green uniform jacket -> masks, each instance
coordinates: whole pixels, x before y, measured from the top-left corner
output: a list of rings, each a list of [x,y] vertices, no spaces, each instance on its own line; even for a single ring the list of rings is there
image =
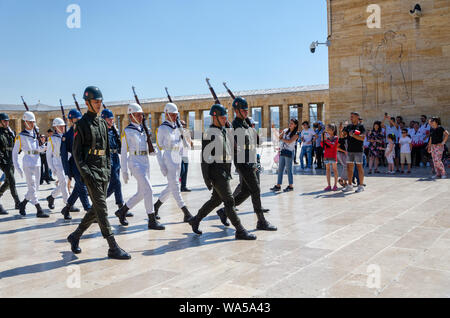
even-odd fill
[[[221,128],[211,125],[209,129],[204,133],[202,141],[202,161],[201,165],[202,169],[202,173],[205,183],[209,189],[212,187],[212,180],[217,177],[223,178],[226,180],[232,180],[231,171],[231,151],[230,144],[228,141],[227,131],[223,128]]]
[[[106,121],[92,112],[89,111],[76,123],[74,135],[73,154],[75,162],[85,183],[89,186],[91,179],[101,183],[105,182],[109,182],[111,174],[111,165],[108,132]],[[95,151],[101,151],[99,155],[94,154]]]
[[[12,150],[14,146],[15,138],[15,134],[12,130],[5,128],[0,128],[0,165],[6,166],[7,165],[11,165],[13,164],[12,157]]]
[[[232,125],[234,132],[234,163],[237,168],[246,168],[255,169],[257,160],[256,161],[256,156],[257,136],[256,131],[251,127],[250,127],[246,121],[237,117],[233,120]]]

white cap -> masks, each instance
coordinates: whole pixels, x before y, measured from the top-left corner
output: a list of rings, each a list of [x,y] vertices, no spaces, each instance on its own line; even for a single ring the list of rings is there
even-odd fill
[[[53,127],[60,126],[65,126],[65,121],[64,123],[63,119],[59,118],[55,118],[53,121],[52,125]]]
[[[164,112],[167,113],[179,114],[177,105],[173,103],[169,103],[165,105]]]
[[[128,107],[127,113],[129,114],[138,113],[143,113],[142,107],[139,104],[135,103],[131,103],[133,104],[129,104]]]
[[[31,112],[28,111],[24,113],[23,118],[24,121],[36,122],[35,115]]]

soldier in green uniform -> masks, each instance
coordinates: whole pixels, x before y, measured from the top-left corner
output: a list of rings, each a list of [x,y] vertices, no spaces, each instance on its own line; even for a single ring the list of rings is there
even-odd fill
[[[20,200],[19,199],[16,188],[14,174],[14,167],[12,157],[12,150],[14,146],[15,140],[15,134],[9,126],[9,116],[5,113],[0,113],[0,168],[3,172],[5,176],[5,180],[3,184],[0,188],[0,199],[8,188],[9,188],[12,196],[15,202],[15,208],[19,209]],[[8,214],[0,204],[0,215]]]
[[[232,124],[234,132],[234,164],[241,180],[240,187],[240,191],[235,197],[235,205],[238,206],[251,196],[253,206],[257,219],[257,230],[272,231],[277,231],[277,228],[269,223],[265,218],[261,202],[260,191],[260,184],[258,174],[258,170],[256,150],[258,144],[256,131],[252,129],[250,120],[248,118],[248,103],[243,97],[237,97],[233,102],[233,106],[236,116]]]
[[[223,202],[225,207],[225,211],[226,215],[236,229],[235,236],[237,240],[255,240],[256,236],[247,232],[247,231],[242,225],[239,218],[236,214],[234,200],[230,185],[232,160],[230,144],[225,127],[227,120],[227,110],[221,105],[213,105],[210,111],[213,120],[212,124],[203,137],[202,144],[202,161],[201,165],[204,181],[209,190],[213,190],[210,200],[206,202],[198,212],[196,216],[189,221],[194,233],[201,235],[202,233],[199,229],[199,225],[202,219],[206,217],[209,213]]]
[[[111,173],[110,151],[109,144],[108,129],[105,120],[98,116],[102,106],[103,97],[101,92],[98,87],[89,86],[84,93],[84,99],[88,108],[88,112],[77,122],[74,135],[73,154],[75,162],[78,168],[83,180],[87,187],[92,203],[92,208],[88,211],[78,227],[73,233],[69,235],[68,240],[71,245],[72,252],[76,254],[81,253],[79,246],[79,241],[82,235],[96,219],[103,235],[109,244],[108,257],[115,259],[129,259],[132,257],[119,247],[114,238],[107,216],[107,212],[106,195]]]

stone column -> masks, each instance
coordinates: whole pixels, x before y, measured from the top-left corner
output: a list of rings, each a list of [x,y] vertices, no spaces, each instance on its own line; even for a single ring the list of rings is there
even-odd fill
[[[195,126],[194,130],[199,132],[203,132],[203,126],[204,122],[203,117],[203,110],[195,110]]]
[[[290,115],[289,114],[289,106],[288,104],[284,104],[279,106],[280,122],[280,129],[283,129],[287,127]]]
[[[309,110],[310,103],[309,105],[309,103],[305,103],[304,105],[303,103],[302,119],[302,121],[310,121]]]
[[[260,123],[260,128],[263,128],[270,129],[270,109],[269,105],[265,105],[261,107],[261,113],[262,111],[261,118],[262,123]]]
[[[152,130],[152,135],[155,136],[156,136],[156,129],[158,128],[159,124],[159,116],[160,114],[156,112],[151,112]]]

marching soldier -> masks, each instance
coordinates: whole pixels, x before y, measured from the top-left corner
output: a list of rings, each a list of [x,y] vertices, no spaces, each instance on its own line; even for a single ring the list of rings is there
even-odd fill
[[[129,178],[128,169],[137,181],[137,193],[127,201],[128,202],[115,213],[122,225],[127,226],[126,214],[129,210],[137,205],[140,201],[144,200],[145,208],[148,215],[148,229],[157,230],[163,230],[166,228],[157,221],[154,211],[153,200],[153,190],[150,181],[150,169],[149,152],[146,134],[142,126],[144,113],[140,105],[133,103],[128,106],[128,112],[130,123],[124,130],[122,136],[122,147],[121,151],[122,171],[122,175],[125,183],[128,183]]]
[[[0,168],[3,172],[5,177],[5,181],[0,188],[0,199],[8,188],[13,198],[15,203],[15,209],[19,209],[20,201],[17,192],[15,184],[14,172],[14,168],[12,154],[15,138],[15,134],[9,126],[9,116],[5,113],[0,113]],[[0,215],[8,214],[0,204]]]
[[[235,203],[237,207],[244,202],[247,198],[251,196],[253,207],[258,220],[256,230],[274,231],[278,230],[265,219],[264,210],[261,203],[259,175],[256,155],[257,137],[256,131],[248,124],[248,103],[243,97],[237,97],[233,102],[233,106],[236,116],[232,124],[234,132],[235,145],[234,150],[234,163],[240,178],[240,189],[235,198]]]
[[[203,233],[199,229],[199,225],[202,219],[206,217],[209,213],[223,202],[225,207],[225,211],[226,215],[236,229],[235,238],[238,240],[256,240],[256,236],[247,232],[247,231],[242,225],[235,211],[235,204],[230,185],[231,175],[232,156],[230,144],[225,127],[227,120],[227,110],[221,105],[213,105],[210,111],[213,121],[210,127],[203,138],[202,143],[202,172],[205,183],[209,190],[213,190],[211,199],[204,204],[197,214],[189,223],[192,227],[194,233],[200,235]]]
[[[47,148],[46,157],[48,165],[50,169],[57,178],[58,182],[57,186],[50,195],[46,198],[48,202],[49,209],[53,210],[55,207],[54,202],[56,198],[61,192],[64,204],[67,204],[68,198],[69,196],[67,186],[67,182],[63,166],[61,159],[61,145],[62,139],[65,129],[65,122],[60,118],[55,118],[52,124],[54,128],[54,133],[49,138],[47,144]]]
[[[75,178],[75,186],[68,199],[66,205],[62,210],[61,213],[66,220],[71,220],[70,212],[77,212],[81,211],[73,206],[77,200],[79,198],[86,212],[92,208],[88,198],[88,194],[86,186],[82,180],[80,173],[76,165],[72,152],[75,126],[79,119],[81,119],[82,115],[76,108],[69,111],[68,118],[70,128],[63,136],[61,142],[61,148],[60,152],[65,175],[70,179]]]
[[[12,154],[15,168],[23,179],[23,174],[25,174],[28,190],[23,201],[19,205],[19,213],[24,216],[27,214],[25,209],[28,202],[31,202],[36,208],[38,218],[47,218],[50,216],[43,211],[38,201],[37,193],[40,183],[40,174],[41,162],[40,153],[46,150],[39,145],[39,137],[34,129],[35,127],[35,115],[31,112],[28,111],[24,113],[23,118],[25,124],[25,128],[16,138]],[[19,151],[23,150],[24,154],[22,163],[23,165],[23,171],[18,159]]]
[[[119,155],[121,151],[121,141],[116,129],[114,125],[114,115],[110,109],[104,109],[101,114],[101,117],[106,121],[108,128],[108,134],[110,147],[111,159],[111,179],[108,187],[107,194],[107,198],[111,196],[114,192],[116,204],[120,208],[124,205],[120,177],[120,168],[121,170]],[[131,217],[134,215],[129,211],[126,216]]]
[[[160,151],[158,154],[158,159],[162,174],[167,177],[168,185],[161,193],[158,200],[155,204],[154,208],[157,218],[159,218],[158,211],[161,206],[169,197],[171,193],[176,201],[178,206],[184,214],[184,222],[189,222],[192,216],[185,204],[181,195],[180,182],[179,182],[181,167],[182,149],[184,140],[180,131],[178,115],[179,117],[178,107],[172,103],[168,103],[164,109],[166,119],[162,125],[158,128],[156,136],[157,140],[157,144]]]
[[[82,235],[97,218],[97,220],[103,236],[107,241],[109,246],[108,257],[115,259],[131,259],[130,255],[119,247],[114,238],[107,216],[106,194],[111,174],[111,162],[109,145],[108,130],[106,122],[98,115],[102,106],[103,97],[101,91],[96,87],[91,86],[86,88],[83,96],[89,111],[77,122],[74,135],[73,154],[74,159],[83,180],[86,185],[93,204],[92,208],[85,215],[77,229],[67,238],[71,246],[72,252],[76,254],[81,253],[79,245],[79,241]]]

